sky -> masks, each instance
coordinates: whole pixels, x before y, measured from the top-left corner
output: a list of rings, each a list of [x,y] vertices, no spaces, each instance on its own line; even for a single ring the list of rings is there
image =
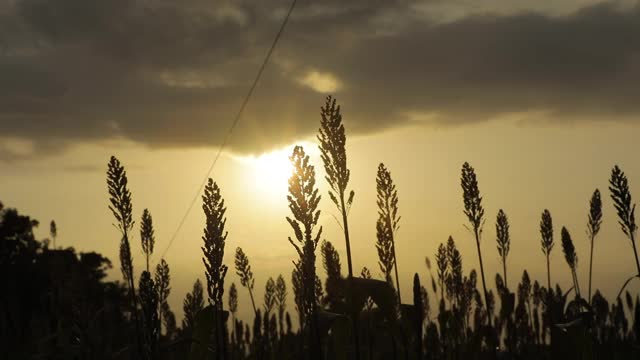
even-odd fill
[[[320,122],[319,110],[328,94],[334,95],[342,107],[355,200],[350,216],[354,270],[366,266],[380,279],[375,248],[375,176],[378,163],[385,162],[398,186],[401,220],[397,243],[401,291],[409,299],[413,272],[428,282],[425,256],[433,257],[438,244],[453,236],[462,253],[465,272],[478,267],[475,242],[465,227],[459,169],[466,160],[476,168],[487,216],[482,243],[488,284],[493,287],[494,274],[501,269],[495,243],[495,215],[502,208],[511,222],[512,242],[508,263],[510,286],[514,289],[525,268],[542,283],[546,276],[538,226],[543,208],[553,214],[557,244],[552,255],[552,280],[569,289],[571,278],[559,246],[560,228],[567,225],[578,251],[581,288],[586,289],[589,244],[585,233],[589,200],[596,187],[604,193],[604,224],[595,246],[593,285],[611,298],[635,269],[630,243],[619,229],[606,186],[612,166],[618,163],[629,177],[632,194],[640,192],[640,165],[636,158],[639,106],[636,88],[640,78],[640,5],[633,1],[433,0],[299,1],[254,95],[211,176],[219,184],[228,207],[226,262],[231,267],[235,248],[241,246],[252,261],[259,299],[268,277],[290,277],[296,252],[286,239],[293,234],[286,221],[287,157],[295,143],[305,146],[318,172],[324,237],[337,247],[346,273],[345,245],[329,198],[315,136]],[[157,238],[155,261],[159,260],[217,152],[288,7],[289,1],[153,0],[0,0],[0,201],[47,224],[54,218],[58,226],[58,245],[103,253],[114,262],[113,279],[119,279],[118,234],[109,211],[105,175],[108,158],[115,154],[127,167],[137,219],[147,207],[153,215]],[[181,302],[196,278],[205,279],[200,250],[204,218],[198,201],[165,256],[172,269],[172,308],[181,319]],[[134,240],[134,267],[143,269],[138,236]],[[249,313],[248,294],[241,289],[240,314]],[[225,284],[240,281],[230,270]],[[48,226],[40,226],[37,235],[47,237]]]

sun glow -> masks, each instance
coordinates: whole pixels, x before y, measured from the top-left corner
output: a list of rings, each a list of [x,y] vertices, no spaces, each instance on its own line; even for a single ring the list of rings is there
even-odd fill
[[[278,150],[260,155],[252,160],[253,163],[254,179],[257,186],[261,189],[278,193],[282,193],[287,191],[288,184],[288,180],[292,172],[292,166],[289,159],[289,152],[285,150]]]
[[[252,180],[249,186],[261,193],[279,199],[284,199],[288,190],[288,181],[292,173],[293,169],[289,158],[295,145],[291,145],[284,148],[278,149],[258,155],[245,157],[241,159],[244,163],[248,164],[251,175],[249,176]],[[300,143],[304,148],[307,153],[313,157],[316,153],[317,149],[313,144],[307,143]]]

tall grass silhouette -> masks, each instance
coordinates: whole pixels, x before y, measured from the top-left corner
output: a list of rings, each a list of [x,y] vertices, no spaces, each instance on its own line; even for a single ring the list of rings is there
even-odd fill
[[[501,263],[496,269],[484,268],[481,246],[485,213],[474,167],[465,162],[460,178],[465,216],[476,244],[480,275],[471,267],[453,236],[437,246],[433,263],[424,257],[431,283],[427,291],[417,272],[413,275],[410,304],[402,304],[395,241],[399,223],[397,191],[387,167],[380,163],[376,181],[376,248],[382,277],[377,280],[365,266],[356,278],[353,273],[347,218],[354,192],[348,188],[349,171],[346,165],[346,138],[339,107],[331,96],[327,98],[321,110],[320,148],[330,190],[328,195],[342,216],[349,273],[344,278],[336,243],[323,239],[320,249],[325,276],[324,286],[317,273],[316,253],[322,234],[315,168],[302,147],[294,147],[290,160],[294,168],[289,181],[287,201],[291,215],[286,218],[293,234],[287,239],[297,253],[292,265],[290,289],[283,275],[266,273],[269,269],[253,269],[245,252],[237,247],[233,259],[236,274],[249,296],[243,295],[233,282],[228,288],[227,313],[223,301],[227,268],[224,258],[227,236],[225,203],[218,185],[209,178],[201,200],[206,221],[200,243],[206,283],[196,280],[182,302],[183,319],[179,327],[169,304],[174,274],[162,257],[152,271],[150,265],[156,239],[150,211],[143,211],[139,228],[144,270],[136,274],[131,246],[134,228],[132,198],[124,166],[113,156],[106,167],[109,208],[119,235],[120,268],[124,281],[114,281],[107,277],[111,262],[97,253],[81,253],[35,238],[36,221],[0,204],[0,282],[6,290],[0,294],[0,348],[7,359],[43,358],[80,359],[232,359],[236,360],[311,359],[345,359],[362,356],[367,359],[492,359],[496,358],[547,359],[639,358],[640,352],[640,297],[626,288],[632,278],[640,277],[640,266],[636,246],[637,226],[627,177],[617,165],[612,170],[609,187],[618,222],[632,246],[638,273],[625,282],[611,304],[592,283],[596,239],[603,225],[603,200],[597,188],[590,199],[586,230],[590,244],[588,293],[583,293],[578,280],[578,256],[573,239],[565,226],[560,233],[562,251],[572,278],[569,291],[552,282],[550,267],[555,235],[550,211],[544,209],[540,221],[540,243],[546,262],[546,286],[525,269],[516,277],[506,260],[522,249],[517,241],[512,248],[509,220],[502,208],[496,214],[496,244]],[[256,305],[254,271],[265,281],[264,295]],[[243,306],[250,301],[253,309],[252,320],[242,320]],[[288,306],[298,311],[299,324],[293,325]],[[485,276],[495,276],[495,294],[485,282]],[[48,236],[57,238],[58,227],[51,221]],[[292,297],[288,305],[288,289]]]
[[[149,272],[149,268],[150,258],[153,254],[155,242],[155,236],[153,226],[152,217],[148,209],[144,209],[141,221],[140,237],[142,250],[145,256],[146,264],[146,271]]]
[[[550,255],[554,245],[553,225],[551,213],[546,208],[542,214],[540,224],[541,243],[541,247],[542,251],[545,256],[546,260],[547,276],[547,289],[551,289]]]
[[[158,338],[161,334],[161,329],[164,320],[165,329],[168,336],[171,336],[174,329],[172,329],[175,319],[172,320],[173,315],[168,302],[168,298],[171,292],[170,281],[170,269],[168,263],[162,258],[157,265],[154,277],[157,295],[157,301],[158,325]]]
[[[435,257],[437,266],[437,274],[439,283],[440,293],[441,291],[440,297],[441,301],[445,301],[444,300],[445,281],[448,274],[448,268],[447,251],[444,244],[440,243],[438,247],[437,252]]]
[[[321,353],[317,313],[318,297],[317,284],[319,280],[316,275],[315,266],[316,255],[315,251],[322,232],[322,226],[314,233],[320,214],[318,207],[321,198],[316,187],[314,166],[310,164],[310,159],[301,146],[296,146],[293,150],[290,160],[294,170],[289,180],[289,193],[287,197],[292,217],[287,217],[286,219],[294,232],[295,240],[289,237],[289,241],[295,249],[299,256],[298,264],[301,270],[302,286],[302,312],[305,318],[303,329],[307,339],[307,345],[313,359],[322,359]]]
[[[341,288],[341,265],[339,255],[337,251],[333,246],[332,243],[325,240],[322,243],[321,250],[323,265],[326,274],[325,289],[326,295],[322,302],[330,309],[334,309],[339,308],[342,300],[341,296],[343,292]]]
[[[244,252],[239,246],[235,253],[235,264],[236,274],[239,276],[242,286],[246,287],[248,291],[250,296],[251,302],[254,312],[257,316],[257,310],[253,294],[253,290],[255,283],[248,256]]]
[[[400,217],[398,214],[398,199],[397,190],[390,173],[383,163],[379,163],[376,181],[378,216],[377,231],[379,241],[383,237],[384,246],[388,248],[384,250],[391,253],[387,256],[392,257],[384,267],[387,272],[386,276],[390,278],[390,268],[394,268],[395,272],[396,287],[398,300],[398,304],[402,304],[397,265],[397,260],[395,248],[395,234],[399,228]]]
[[[141,273],[139,286],[141,307],[142,307],[142,324],[144,341],[143,342],[143,359],[157,359],[159,330],[159,322],[157,309],[158,307],[158,299],[156,295],[157,288],[149,272],[145,270]]]
[[[635,222],[635,203],[632,204],[632,199],[628,184],[627,178],[623,171],[617,166],[615,166],[612,171],[610,182],[611,197],[614,202],[614,206],[617,212],[619,219],[619,223],[624,234],[628,236],[632,244],[633,248],[637,267],[640,274],[640,263],[638,259],[637,251],[635,245],[635,237],[637,229],[637,226]]]
[[[232,322],[232,342],[236,342],[236,330],[235,332],[236,324],[235,326],[237,316],[238,308],[238,292],[235,283],[232,283],[229,289],[228,298],[228,309],[231,314]]]
[[[482,205],[482,201],[474,168],[466,162],[462,166],[461,185],[463,191],[464,213],[467,217],[476,242],[480,268],[485,304],[489,304],[489,297],[486,286],[484,268],[480,243],[484,222],[484,209]],[[487,310],[487,320],[490,327],[491,325],[491,317]]]
[[[346,194],[350,176],[350,171],[347,166],[346,143],[346,137],[340,107],[332,96],[327,96],[325,103],[321,110],[321,119],[319,133],[317,137],[326,175],[325,178],[330,188],[328,192],[330,198],[340,213],[342,220],[341,225],[344,235],[347,259],[348,279],[347,299],[350,307],[353,328],[358,329],[357,312],[353,303],[353,270],[348,219],[348,215],[356,193],[352,189]],[[360,360],[358,331],[352,331],[355,350],[355,359]]]
[[[226,351],[225,331],[223,305],[224,281],[227,271],[227,266],[223,264],[225,242],[228,234],[225,229],[226,221],[226,208],[218,186],[211,178],[205,186],[203,198],[203,203],[202,207],[205,215],[206,222],[202,238],[203,242],[202,250],[207,286],[208,300],[213,309],[215,329],[213,329],[216,351],[224,360]]]
[[[602,222],[602,203],[600,191],[597,188],[594,192],[590,201],[590,209],[588,217],[587,232],[590,242],[589,276],[588,291],[588,300],[590,303],[592,296],[592,280],[593,258],[594,247],[595,239],[600,230]]]
[[[265,316],[269,317],[271,313],[276,305],[276,287],[275,282],[273,278],[269,278],[266,283],[265,287],[264,300],[264,310]]]
[[[572,239],[567,229],[564,226],[561,230],[561,237],[562,247],[565,259],[570,268],[572,276],[573,285],[576,293],[579,298],[581,296],[578,278],[577,275],[577,267],[578,259]]]
[[[139,356],[146,358],[143,348],[140,327],[140,322],[138,314],[138,303],[134,280],[133,258],[132,260],[129,236],[132,230],[134,223],[132,215],[132,206],[131,193],[128,188],[128,180],[126,172],[124,168],[116,157],[112,156],[108,164],[107,177],[107,183],[110,203],[109,208],[117,222],[115,225],[121,234],[119,253],[122,274],[129,288],[129,296],[131,304],[131,310],[136,328],[136,337]]]
[[[386,282],[393,286],[392,274],[395,263],[393,253],[393,247],[392,236],[389,227],[386,225],[384,220],[378,219],[376,223],[376,238],[377,236],[376,247],[379,261],[378,264],[381,271]]]
[[[508,287],[507,272],[507,268],[506,264],[509,251],[511,238],[510,239],[508,217],[501,208],[497,214],[496,223],[497,248],[500,256],[503,267],[504,285]]]
[[[287,288],[286,283],[282,275],[279,275],[276,281],[276,291],[275,295],[277,307],[278,315],[278,321],[280,332],[281,339],[284,335],[284,320],[287,303]]]
[[[622,231],[627,236],[631,243],[632,248],[637,269],[637,274],[626,280],[621,289],[617,297],[619,298],[621,293],[631,280],[636,277],[640,278],[640,259],[636,247],[636,242],[637,226],[635,220],[635,203],[632,203],[632,199],[627,178],[624,172],[616,165],[612,170],[611,176],[609,182],[609,188],[616,212],[618,216],[618,221]]]
[[[196,321],[196,317],[204,307],[204,294],[202,284],[198,278],[194,283],[193,287],[191,292],[186,294],[185,298],[183,302],[183,311],[184,317],[182,323],[182,327],[184,332],[190,337]]]

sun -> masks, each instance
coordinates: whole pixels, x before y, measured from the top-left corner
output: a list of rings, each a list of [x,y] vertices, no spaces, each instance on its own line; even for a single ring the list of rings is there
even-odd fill
[[[254,190],[261,193],[264,196],[279,199],[285,198],[288,191],[288,181],[293,171],[293,167],[290,162],[289,158],[295,145],[292,145],[282,148],[263,153],[258,155],[243,157],[242,161],[247,164],[248,176],[251,180],[248,185]],[[311,156],[316,155],[316,148],[311,144],[305,142],[296,144],[297,145],[303,145],[305,151],[311,152]]]
[[[288,148],[271,151],[257,156],[252,156],[245,158],[250,165],[252,184],[255,189],[263,193],[279,196],[284,196],[288,189],[288,180],[292,173],[293,168],[289,160],[290,152]]]
[[[262,199],[271,202],[283,202],[286,198],[288,191],[288,181],[294,170],[289,158],[291,155],[295,146],[299,145],[303,147],[306,154],[310,156],[311,162],[317,165],[320,160],[319,151],[316,144],[303,140],[283,147],[259,154],[244,156],[235,156],[233,157],[243,165],[243,174],[242,178],[247,190]]]

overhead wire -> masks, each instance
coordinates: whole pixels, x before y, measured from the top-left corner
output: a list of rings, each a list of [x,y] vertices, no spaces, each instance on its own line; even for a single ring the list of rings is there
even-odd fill
[[[160,259],[164,258],[184,225],[188,216],[193,208],[199,197],[203,188],[210,177],[224,149],[227,145],[235,128],[239,122],[247,105],[253,94],[276,46],[282,35],[298,0],[293,0],[271,45],[254,79],[254,80],[245,97],[219,148],[213,160],[205,174],[201,183],[190,202],[188,207],[181,219],[176,229],[170,238],[169,242],[164,250],[161,254]]]

